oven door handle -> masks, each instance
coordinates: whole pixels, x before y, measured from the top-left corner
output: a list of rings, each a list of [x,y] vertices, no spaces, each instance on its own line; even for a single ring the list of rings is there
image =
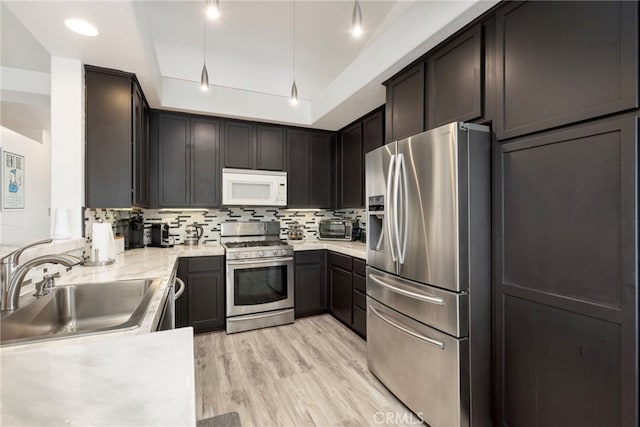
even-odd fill
[[[280,258],[260,259],[236,260],[227,260],[227,265],[232,266],[238,265],[261,264],[269,264],[278,263],[278,264],[286,262],[291,262],[294,260],[293,257],[288,257],[284,258]]]

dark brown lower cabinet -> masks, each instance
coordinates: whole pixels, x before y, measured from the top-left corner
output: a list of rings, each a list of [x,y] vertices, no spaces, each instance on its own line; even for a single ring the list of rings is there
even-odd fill
[[[357,258],[353,258],[353,271],[352,275],[353,291],[353,315],[352,328],[360,335],[366,339],[366,314],[367,310],[366,303],[366,261]]]
[[[329,308],[330,313],[335,317],[348,325],[352,324],[352,293],[351,272],[334,265],[329,265],[329,297],[330,301]]]
[[[305,251],[295,252],[295,317],[297,318],[326,312],[327,308],[326,258],[326,251],[322,250],[316,250],[312,251]]]
[[[329,313],[338,319],[364,338],[366,337],[366,281],[364,275],[366,264],[363,260],[334,252],[328,251],[328,258]]]
[[[520,139],[497,147],[495,219],[496,229],[494,275],[496,420],[500,426],[638,426],[638,228],[638,155],[637,146],[638,118],[633,113],[600,120]]]
[[[361,336],[366,339],[366,281],[365,277],[366,261],[330,251],[321,250],[295,252],[295,314],[296,318],[328,312]]]
[[[186,288],[183,294],[176,302],[176,327],[192,326],[195,333],[205,332],[224,329],[225,323],[225,294],[224,261],[222,256],[209,257],[181,258],[179,262],[178,277],[184,281]]]

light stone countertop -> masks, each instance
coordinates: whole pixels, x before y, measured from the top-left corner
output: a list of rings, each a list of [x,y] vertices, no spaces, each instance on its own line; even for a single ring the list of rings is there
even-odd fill
[[[63,273],[60,278],[56,280],[56,285],[76,285],[121,280],[149,278],[150,279],[161,278],[160,287],[150,302],[149,307],[140,327],[131,330],[110,332],[88,335],[83,335],[56,340],[44,341],[0,347],[0,355],[21,351],[37,349],[41,347],[57,347],[84,342],[89,343],[119,336],[146,334],[155,331],[161,315],[168,288],[169,281],[175,274],[177,267],[177,259],[183,257],[220,256],[224,255],[224,248],[217,244],[207,244],[194,247],[178,245],[173,248],[149,248],[128,250],[118,255],[115,264],[101,267],[92,267],[76,266],[70,271]],[[326,249],[366,260],[366,244],[359,242],[347,242],[315,240],[287,241],[294,247],[294,251],[315,250]],[[33,293],[33,285],[23,287],[22,295]]]
[[[361,259],[366,260],[366,243],[352,241],[354,242],[344,241],[331,241],[315,239],[307,239],[305,240],[288,240],[287,242],[293,246],[294,251],[315,250],[320,250],[324,249],[333,251]]]
[[[152,248],[130,250],[118,255],[115,265],[99,267],[76,266],[56,280],[57,285],[93,283],[126,279],[161,278],[161,284],[152,301],[140,327],[133,330],[90,335],[4,347],[0,348],[0,357],[2,376],[2,408],[0,413],[3,423],[27,425],[62,424],[79,425],[95,424],[183,425],[195,425],[195,399],[192,328],[150,333],[156,330],[168,288],[168,284],[177,268],[177,259],[183,257],[214,256],[224,255],[224,249],[215,243],[196,247]],[[289,241],[296,251],[325,249],[364,259],[366,258],[366,245],[360,242],[307,241]],[[186,396],[182,400],[175,396]]]
[[[39,256],[73,251],[81,249],[84,247],[86,242],[84,238],[74,238],[76,239],[54,240],[50,243],[35,246],[24,251],[20,258],[20,263],[23,263]],[[33,242],[26,242],[22,244],[0,245],[0,257],[4,256]]]
[[[92,267],[76,266],[70,271],[64,272],[56,282],[57,286],[73,284],[78,285],[119,280],[150,278],[150,279],[161,278],[160,287],[150,302],[149,307],[140,327],[131,330],[110,332],[88,335],[83,335],[55,340],[35,342],[4,347],[0,348],[0,355],[19,351],[36,349],[42,347],[58,347],[83,342],[93,342],[117,336],[148,334],[157,328],[168,289],[168,285],[177,268],[177,259],[183,257],[214,256],[224,255],[224,249],[219,245],[215,244],[192,247],[179,245],[172,248],[149,248],[128,250],[118,255],[115,264],[99,267]],[[33,285],[23,287],[22,295],[33,292]]]
[[[98,425],[195,426],[195,388],[192,327],[136,336],[121,337],[89,343],[76,343],[63,346],[43,347],[36,350],[2,355],[1,364],[0,418],[3,425],[41,426],[50,425]]]

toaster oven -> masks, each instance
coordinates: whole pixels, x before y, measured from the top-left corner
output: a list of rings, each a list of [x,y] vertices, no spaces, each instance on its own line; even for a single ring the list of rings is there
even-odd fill
[[[359,229],[359,220],[343,219],[326,219],[319,222],[318,238],[321,240],[334,240],[349,241],[353,240],[353,234],[354,230]]]

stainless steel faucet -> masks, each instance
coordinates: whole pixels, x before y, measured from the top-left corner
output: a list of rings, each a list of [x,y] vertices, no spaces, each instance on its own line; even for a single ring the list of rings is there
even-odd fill
[[[30,260],[19,266],[19,258],[25,250],[34,246],[42,244],[50,243],[53,239],[47,239],[30,244],[19,249],[11,253],[0,259],[0,311],[11,311],[16,310],[19,306],[19,300],[22,283],[29,270],[36,266],[48,263],[55,263],[70,267],[81,263],[82,259],[71,255],[65,254],[44,255]]]

